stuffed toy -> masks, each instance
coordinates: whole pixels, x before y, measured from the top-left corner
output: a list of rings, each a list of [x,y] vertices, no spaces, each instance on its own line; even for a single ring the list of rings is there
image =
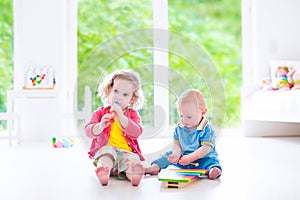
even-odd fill
[[[272,90],[290,90],[294,83],[293,80],[293,76],[295,72],[296,71],[292,68],[287,68],[289,67],[282,65],[284,66],[278,66],[276,72],[275,76],[276,80],[276,81],[273,86],[268,89]]]

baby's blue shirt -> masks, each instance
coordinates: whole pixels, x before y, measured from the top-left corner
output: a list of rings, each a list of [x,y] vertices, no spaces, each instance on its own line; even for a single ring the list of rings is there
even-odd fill
[[[218,160],[218,155],[215,149],[215,143],[216,139],[215,132],[205,117],[203,117],[200,123],[197,128],[191,131],[185,126],[180,123],[176,126],[174,133],[174,139],[179,140],[179,142],[181,146],[182,151],[182,155],[187,155],[193,152],[205,144],[211,146],[211,151],[204,157],[208,157],[213,158]]]

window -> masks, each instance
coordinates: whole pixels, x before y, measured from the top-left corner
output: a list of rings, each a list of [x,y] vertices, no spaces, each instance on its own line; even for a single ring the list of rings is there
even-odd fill
[[[124,68],[135,69],[141,76],[146,101],[144,107],[148,109],[140,109],[144,127],[153,127],[155,117],[153,116],[154,110],[154,91],[155,85],[153,85],[154,79],[153,59],[154,59],[152,30],[150,29],[153,25],[152,14],[152,1],[147,0],[127,2],[129,1],[119,0],[108,3],[105,1],[100,1],[80,0],[78,4],[78,94],[84,94],[83,93],[84,88],[87,84],[91,89],[93,93],[93,109],[96,109],[101,104],[100,100],[96,97],[97,86],[104,77],[117,69]],[[79,109],[83,106],[83,97],[78,95],[78,103]],[[142,41],[137,39],[144,33],[146,34]],[[144,44],[146,46],[139,46]]]
[[[228,0],[224,2],[216,1],[188,1],[146,0],[129,2],[123,0],[119,0],[108,3],[104,1],[97,1],[79,0],[78,7],[78,93],[83,95],[84,86],[89,85],[94,94],[93,103],[93,109],[102,104],[95,96],[98,83],[107,74],[119,68],[130,68],[138,71],[141,75],[147,101],[144,109],[140,111],[143,121],[143,125],[149,130],[153,127],[152,133],[164,124],[174,126],[178,119],[175,103],[179,94],[188,87],[193,87],[201,90],[207,97],[209,110],[208,117],[220,126],[223,125],[225,110],[225,100],[234,100],[234,105],[228,105],[230,113],[228,119],[237,121],[239,110],[239,87],[231,87],[241,82],[240,68],[241,64],[239,52],[240,26],[230,29],[233,22],[239,25],[239,0]],[[224,88],[230,90],[234,95],[225,98]],[[83,107],[83,97],[79,95],[79,108]],[[200,52],[200,56],[193,50],[186,47],[196,47]],[[217,65],[212,64],[211,60],[217,60]],[[180,49],[175,41],[179,41],[178,45],[185,45]],[[205,49],[209,49],[213,57],[208,54]],[[139,40],[143,33],[143,41]],[[225,78],[224,86],[221,78]],[[205,50],[199,45],[204,44]],[[161,121],[165,118],[170,121]],[[230,17],[226,17],[230,11]],[[144,48],[147,44],[150,48]],[[171,31],[160,31],[167,29]],[[231,33],[236,33],[236,37]]]
[[[12,63],[13,57],[13,1],[9,0],[1,0],[0,5],[1,9],[0,16],[0,64],[1,62],[0,69],[0,112],[6,112],[6,91],[13,87],[12,77],[13,79],[13,61]],[[3,133],[6,128],[6,121],[0,121],[0,137]]]

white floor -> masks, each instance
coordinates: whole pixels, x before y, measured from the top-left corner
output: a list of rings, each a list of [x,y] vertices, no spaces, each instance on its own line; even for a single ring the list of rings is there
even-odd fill
[[[100,186],[94,174],[94,168],[87,156],[85,148],[78,142],[74,147],[67,149],[56,149],[51,147],[51,142],[47,143],[14,145],[10,148],[7,143],[0,142],[0,200],[54,200],[77,200],[122,199],[193,199],[247,199],[256,200],[275,199],[292,200],[300,199],[300,161],[300,138],[291,137],[287,138],[246,138],[239,136],[227,136],[223,134],[217,145],[223,169],[223,175],[219,180],[213,181],[205,179],[198,180],[181,189],[164,188],[162,183],[158,181],[156,176],[149,177],[145,176],[138,187],[132,187],[128,181],[120,181],[112,178],[108,186],[104,187]],[[141,141],[142,149],[147,153],[151,152],[148,147],[150,143],[153,151],[161,148],[163,139],[162,140]],[[158,145],[154,145],[157,141],[161,141]]]

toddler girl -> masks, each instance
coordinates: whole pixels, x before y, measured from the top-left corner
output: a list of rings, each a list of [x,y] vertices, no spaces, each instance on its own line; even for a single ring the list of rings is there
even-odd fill
[[[141,87],[139,74],[133,71],[127,70],[119,70],[107,77],[99,87],[98,91],[98,95],[101,99],[104,105],[94,111],[91,119],[85,127],[85,131],[88,137],[92,138],[92,142],[89,153],[92,158],[94,158],[94,163],[97,168],[95,171],[100,183],[104,186],[108,184],[110,175],[115,175],[120,179],[128,178],[133,186],[138,186],[144,174],[144,169],[140,161],[144,160],[137,139],[142,133],[141,119],[137,111],[143,104],[144,96]]]

